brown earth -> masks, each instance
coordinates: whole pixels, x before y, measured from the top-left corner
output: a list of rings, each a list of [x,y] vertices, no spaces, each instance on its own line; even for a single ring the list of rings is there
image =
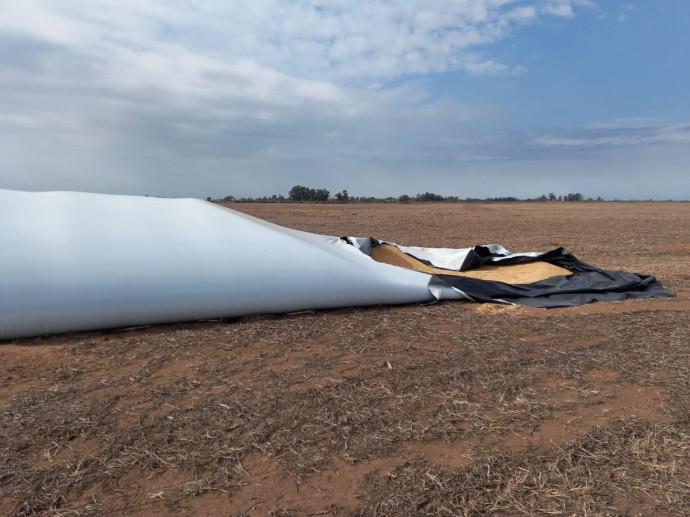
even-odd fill
[[[289,227],[332,235],[373,236],[407,245],[454,247],[499,243],[514,251],[546,250],[563,245],[581,259],[606,268],[656,274],[666,287],[677,290],[678,298],[590,304],[579,308],[549,310],[453,302],[422,306],[355,308],[74,334],[0,343],[0,515],[546,515],[690,515],[690,257],[690,203],[400,204],[369,205],[235,204],[230,207]]]

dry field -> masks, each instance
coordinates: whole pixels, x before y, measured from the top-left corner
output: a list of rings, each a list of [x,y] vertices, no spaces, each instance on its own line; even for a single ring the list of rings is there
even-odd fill
[[[377,236],[403,244],[456,247],[497,242],[514,251],[545,250],[562,245],[584,260],[606,268],[656,274],[665,287],[678,291],[678,298],[591,304],[576,308],[551,310],[451,302],[424,306],[358,308],[93,332],[0,343],[0,515],[296,515],[690,515],[690,203],[565,203],[561,204],[442,204],[380,205],[238,204],[231,207],[286,226],[333,235]]]

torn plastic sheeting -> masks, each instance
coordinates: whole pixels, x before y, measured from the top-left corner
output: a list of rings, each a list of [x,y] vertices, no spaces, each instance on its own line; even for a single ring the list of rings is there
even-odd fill
[[[374,261],[368,255],[377,239],[330,237],[289,229],[197,199],[165,199],[62,192],[34,193],[0,190],[0,339],[125,326],[353,306],[430,302],[435,300],[458,299],[548,307],[577,305],[591,301],[674,295],[649,275],[604,271],[580,261],[561,248],[545,253],[512,253],[497,244],[456,250],[427,251],[418,260],[449,258],[458,269],[489,264],[517,264],[543,260],[574,273],[527,284],[514,284],[439,274],[433,275]],[[406,247],[413,253],[424,248]]]

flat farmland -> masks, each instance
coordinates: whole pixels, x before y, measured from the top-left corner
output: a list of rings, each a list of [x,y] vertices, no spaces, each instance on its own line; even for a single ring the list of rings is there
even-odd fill
[[[0,515],[253,515],[294,516],[337,515],[690,515],[690,203],[603,203],[411,204],[228,204],[230,208],[291,228],[337,236],[372,236],[402,244],[444,248],[499,243],[513,251],[545,251],[562,245],[582,260],[602,267],[656,275],[663,285],[678,292],[676,298],[623,301],[552,310],[455,302],[421,305],[352,308],[78,333],[0,343]]]

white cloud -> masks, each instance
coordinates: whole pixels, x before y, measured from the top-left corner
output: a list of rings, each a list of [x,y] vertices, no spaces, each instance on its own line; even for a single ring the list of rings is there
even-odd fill
[[[685,144],[690,143],[690,125],[684,124],[665,124],[649,119],[621,119],[606,123],[591,123],[580,129],[564,131],[565,135],[546,135],[535,138],[531,143],[545,147],[618,147],[657,144]]]
[[[627,4],[625,3],[620,6],[620,11],[616,18],[617,21],[622,23],[627,21],[631,12],[638,10],[636,6],[632,4]]]
[[[605,122],[594,122],[583,125],[583,128],[588,130],[611,129],[629,129],[652,128],[657,126],[662,123],[655,119],[638,117],[636,118],[623,118]]]
[[[0,47],[18,50],[1,62],[0,95],[0,182],[1,188],[83,190],[174,195],[219,195],[224,192],[245,195],[284,192],[295,182],[311,183],[315,174],[322,174],[325,161],[331,174],[347,174],[348,170],[380,173],[386,160],[417,159],[416,152],[480,114],[457,102],[433,101],[424,89],[409,85],[392,88],[357,88],[290,76],[248,59],[226,60],[192,51],[177,43],[151,40],[145,48],[115,44],[110,40],[91,40],[85,45],[39,41],[26,35],[0,31]]]
[[[3,3],[0,27],[0,180],[1,187],[78,189],[174,195],[257,195],[287,191],[294,183],[321,184],[333,190],[361,185],[365,194],[388,195],[445,185],[468,183],[462,174],[502,178],[498,183],[509,189],[510,181],[496,170],[520,170],[520,163],[534,164],[564,149],[655,143],[687,143],[688,129],[652,121],[620,121],[534,138],[525,134],[488,136],[476,128],[499,116],[494,108],[435,98],[418,82],[405,82],[407,76],[452,70],[483,76],[516,75],[527,71],[520,63],[507,63],[491,53],[491,46],[519,28],[554,16],[566,18],[593,4],[584,0],[414,0],[397,4],[359,0],[238,0],[234,2],[172,0],[164,5],[155,0],[60,0],[26,0]],[[492,184],[477,178],[477,188]]]
[[[566,17],[574,17],[574,12],[572,6],[569,2],[561,2],[557,3],[552,3],[548,4],[543,7],[543,12],[553,15],[557,16]]]
[[[63,0],[59,2],[24,0],[3,5],[0,29],[31,35],[35,38],[104,55],[111,48],[128,49],[134,52],[157,50],[164,44],[181,46],[191,52],[229,62],[240,59],[250,60],[292,76],[340,81],[368,81],[394,78],[406,75],[466,69],[473,73],[515,73],[516,65],[497,63],[489,58],[485,65],[476,50],[504,38],[507,31],[545,15],[574,16],[574,6],[589,4],[581,0],[529,1],[516,6],[514,0],[466,0],[452,3],[444,0],[412,0],[403,3],[373,2],[366,0],[335,1],[303,0],[291,2],[280,0],[250,0],[231,2],[200,0],[193,2],[174,1],[163,5],[152,0],[132,0],[92,2],[85,0]]]
[[[526,68],[483,57],[475,50],[500,39],[514,26],[537,19],[551,3],[544,4],[537,0],[516,6],[513,0],[468,0],[451,3],[440,0],[417,0],[398,5],[361,0],[341,1],[302,0],[291,2],[279,0],[248,0],[228,3],[215,0],[173,1],[165,5],[153,0],[63,0],[59,2],[26,0],[4,4],[0,24],[0,36],[6,51],[1,61],[0,88],[7,93],[0,101],[6,130],[60,130],[62,135],[81,133],[86,138],[118,139],[121,128],[139,126],[146,117],[191,118],[174,127],[206,126],[207,121],[229,125],[249,122],[280,123],[315,116],[315,125],[337,118],[368,120],[389,111],[419,115],[435,107],[418,87],[393,90],[384,87],[385,80],[404,75],[463,69],[471,75],[515,75],[527,72]],[[558,5],[575,5],[582,0],[559,0]],[[467,111],[461,104],[448,112]]]

